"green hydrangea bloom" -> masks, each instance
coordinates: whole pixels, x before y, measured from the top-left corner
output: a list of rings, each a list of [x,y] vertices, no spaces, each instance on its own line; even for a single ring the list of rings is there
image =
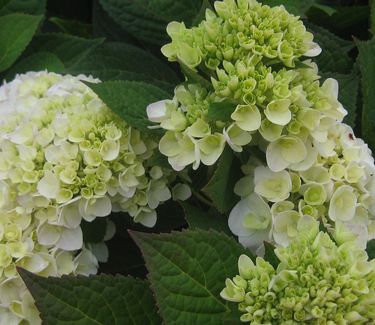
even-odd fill
[[[206,165],[211,165],[219,158],[226,142],[235,152],[241,152],[244,145],[260,141],[270,142],[268,158],[271,168],[276,171],[286,169],[289,165],[302,162],[307,157],[308,145],[304,140],[309,132],[314,137],[322,137],[322,133],[328,126],[341,122],[347,112],[337,100],[338,90],[337,80],[329,79],[320,84],[317,66],[308,60],[294,66],[301,56],[318,55],[321,49],[312,41],[312,36],[305,28],[299,19],[287,13],[283,7],[270,8],[254,1],[242,0],[215,1],[216,14],[208,9],[205,18],[199,26],[188,29],[183,23],[171,22],[166,30],[173,41],[163,47],[162,51],[170,60],[179,62],[188,76],[188,82],[206,80],[198,84],[184,84],[177,86],[173,100],[162,101],[148,105],[148,118],[167,131],[160,146],[161,152],[169,158],[169,162],[175,170],[180,170],[192,163],[195,170],[201,162]],[[190,74],[199,74],[193,78]],[[195,132],[201,129],[205,132]]]
[[[168,170],[155,166],[149,166],[148,160],[157,146],[157,142],[128,125],[114,114],[83,81],[99,82],[99,80],[81,76],[76,77],[44,72],[31,72],[24,75],[18,75],[16,79],[0,88],[0,211],[8,212],[16,209],[20,213],[32,214],[39,222],[36,233],[39,243],[45,245],[53,245],[64,250],[74,250],[82,248],[82,235],[80,224],[82,218],[90,222],[96,217],[103,217],[109,215],[111,211],[126,211],[137,221],[151,228],[156,222],[155,207],[172,197],[168,186],[170,177],[174,177]]]
[[[239,304],[239,309],[242,313],[241,321],[252,325],[261,324],[325,324],[329,325],[360,324],[373,324],[375,320],[375,261],[369,262],[366,252],[359,249],[352,241],[339,245],[332,241],[327,233],[319,232],[316,228],[307,232],[303,232],[286,247],[280,247],[274,250],[281,262],[276,270],[262,258],[258,257],[255,265],[249,257],[242,255],[238,261],[239,274],[232,279],[226,279],[226,286],[221,293],[222,298]]]
[[[229,217],[229,226],[233,233],[239,237],[239,241],[246,246],[256,249],[261,245],[263,240],[271,240],[279,245],[286,246],[291,240],[299,235],[300,230],[304,227],[309,227],[317,221],[322,222],[332,234],[337,230],[349,232],[356,238],[361,247],[365,249],[367,241],[375,238],[375,169],[374,160],[368,147],[361,139],[356,138],[352,130],[349,126],[342,123],[327,129],[324,142],[313,140],[314,146],[309,149],[309,157],[301,164],[292,164],[287,169],[276,172],[251,158],[249,163],[242,168],[246,176],[239,180],[234,189],[241,199],[232,210]],[[262,227],[253,223],[260,219],[268,220],[268,223],[262,223]],[[258,202],[255,208],[253,202]],[[258,208],[265,205],[263,209]]]
[[[13,325],[24,324],[37,325],[41,324],[39,313],[34,304],[34,301],[27,289],[24,283],[17,273],[16,266],[22,267],[34,273],[44,276],[60,276],[69,274],[74,275],[80,274],[88,276],[97,272],[98,264],[98,260],[89,249],[85,247],[78,253],[74,251],[69,251],[57,248],[53,245],[44,245],[39,243],[38,238],[38,232],[39,222],[36,217],[29,214],[19,213],[15,211],[7,213],[0,212],[0,324]]]
[[[172,22],[167,26],[167,32],[173,41],[162,48],[162,53],[171,61],[178,61],[191,68],[197,67],[203,69],[215,70],[224,60],[233,63],[248,57],[249,53],[260,56],[262,61],[268,64],[282,63],[289,67],[294,67],[296,60],[302,56],[317,56],[321,51],[318,45],[313,42],[313,35],[308,32],[299,18],[288,13],[283,6],[273,7],[262,5],[254,0],[226,0],[214,2],[215,12],[207,9],[205,19],[197,27],[187,28],[184,23]]]
[[[198,84],[183,84],[176,87],[174,99],[161,101],[149,105],[147,111],[150,121],[157,123],[167,131],[159,144],[160,151],[169,158],[169,162],[175,170],[180,170],[191,163],[196,170],[201,160],[204,165],[213,164],[221,154],[226,142],[235,152],[241,152],[244,145],[261,141],[268,143],[267,156],[270,167],[277,172],[293,164],[301,163],[305,158],[313,140],[324,141],[324,132],[331,126],[341,122],[346,112],[337,99],[338,94],[337,81],[328,79],[320,85],[317,67],[309,62],[309,66],[299,69],[274,71],[270,68],[260,69],[264,72],[261,76],[256,70],[260,63],[254,66],[249,64],[249,72],[238,79],[239,73],[231,64],[225,64],[229,74],[224,71],[220,73],[221,81],[212,80],[214,89],[210,91]],[[237,80],[236,84],[229,85],[231,76]],[[204,149],[203,144],[210,143],[209,148]],[[222,111],[215,115],[217,109]]]

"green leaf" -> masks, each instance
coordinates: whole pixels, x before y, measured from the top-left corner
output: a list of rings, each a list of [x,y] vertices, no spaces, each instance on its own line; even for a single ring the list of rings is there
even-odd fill
[[[227,99],[224,100],[220,102],[215,102],[211,104],[210,105],[208,111],[208,116],[207,116],[210,121],[221,121],[225,122],[230,120],[231,119],[231,115],[234,111],[237,105],[237,103],[231,100]]]
[[[214,10],[209,0],[202,0],[202,4],[200,9],[199,11],[194,18],[194,19],[191,24],[192,26],[196,26],[199,25],[200,22],[205,19],[206,10],[209,9],[213,11]]]
[[[375,2],[374,0],[370,0],[370,30],[373,35],[375,34]]]
[[[147,117],[146,108],[150,103],[169,98],[170,96],[167,92],[155,86],[143,82],[133,81],[106,81],[98,84],[88,83],[88,84],[99,97],[106,103],[108,107],[126,121],[130,125],[146,132],[153,132],[148,127],[150,124]]]
[[[297,0],[263,0],[262,3],[271,6],[277,6],[282,5],[292,14],[300,16],[305,16],[305,13],[313,6],[316,1],[317,0],[303,0],[305,1]]]
[[[337,12],[338,11],[334,8],[328,5],[325,5],[316,3],[312,5],[312,7],[322,11],[323,12],[329,16],[331,16]]]
[[[10,1],[11,0],[0,0],[0,10],[2,10]]]
[[[280,262],[279,258],[277,256],[274,251],[275,247],[274,245],[266,241],[264,241],[264,245],[265,249],[264,259],[267,261],[276,269]]]
[[[198,14],[201,8],[202,0],[193,0],[189,1],[181,0],[140,0],[136,1],[132,0],[99,0],[100,3],[104,9],[115,22],[134,37],[141,40],[158,46],[167,42],[168,38],[165,30],[168,23],[173,20],[184,21],[187,25],[191,25],[194,19]]]
[[[359,51],[358,61],[361,74],[361,80],[363,101],[362,116],[362,137],[369,145],[374,152],[375,148],[375,95],[374,91],[375,87],[375,40],[365,42],[355,41]]]
[[[148,80],[169,82],[173,84],[177,84],[179,80],[174,71],[166,64],[151,54],[139,48],[125,43],[115,42],[101,44],[95,49],[82,61],[70,67],[69,73],[80,73],[91,74],[96,77],[103,79],[109,76],[125,77],[129,80]]]
[[[329,22],[326,22],[336,30],[346,30],[350,32],[360,28],[365,24],[367,25],[369,18],[370,9],[368,5],[354,5],[350,6],[339,6],[335,7],[336,13],[332,15]]]
[[[330,72],[347,73],[351,71],[353,66],[353,62],[347,53],[354,47],[354,43],[350,41],[344,40],[327,30],[319,26],[314,25],[310,23],[305,24],[309,30],[314,34],[314,41],[318,43],[322,49],[321,54],[315,58],[316,63],[317,63],[320,70],[326,72]]]
[[[231,230],[230,232],[227,219],[221,215],[215,215],[210,211],[203,211],[202,209],[192,205],[186,202],[179,202],[183,208],[185,214],[185,218],[188,223],[190,229],[199,229],[208,230],[212,229],[221,232],[225,233],[230,236],[232,236]]]
[[[58,33],[47,33],[36,36],[33,40],[28,49],[28,53],[34,53],[40,51],[45,51],[50,52],[56,55],[64,64],[68,68],[83,61],[83,60],[87,55],[104,41],[104,39],[87,39],[70,35]]]
[[[69,276],[65,276],[58,278],[51,277],[47,278],[41,277],[22,269],[17,270],[34,298],[44,324],[65,325],[106,325],[111,324],[115,325],[132,324],[137,324],[141,325],[150,324],[160,324],[160,320],[157,314],[152,295],[148,287],[147,282],[130,277],[102,275],[87,277],[80,276],[76,277]]]
[[[233,239],[215,231],[190,230],[168,234],[148,234],[137,232],[130,232],[142,252],[149,272],[148,276],[158,304],[160,313],[165,323],[169,325],[186,324],[206,324],[219,325],[225,323],[225,318],[236,312],[237,306],[226,302],[218,295],[224,287],[226,278],[235,276],[238,272],[237,266],[239,255],[244,254],[251,256],[251,253],[244,248]]]
[[[367,246],[366,250],[370,260],[375,259],[375,239],[373,239],[368,242],[367,241]]]
[[[237,171],[240,170],[239,166],[236,166],[236,162],[233,158],[234,156],[232,151],[227,146],[223,153],[218,162],[217,167],[211,179],[208,183],[202,190],[210,197],[214,204],[217,209],[222,213],[224,213],[230,210],[238,200],[238,199],[234,193],[234,188],[235,184],[239,177]]]
[[[65,71],[64,65],[58,57],[52,53],[46,52],[38,52],[19,61],[15,64],[7,71],[6,76],[6,80],[12,80],[17,73],[25,73],[29,71],[36,71],[47,70],[50,72],[61,73]]]
[[[96,37],[105,37],[109,41],[120,41],[130,43],[134,43],[135,39],[111,18],[99,3],[99,0],[94,0],[93,3],[92,17],[93,35]]]
[[[65,19],[57,17],[51,17],[50,16],[49,21],[56,25],[61,31],[67,34],[76,35],[76,36],[85,37],[89,38],[91,35],[92,26],[89,24],[78,21]]]
[[[3,5],[1,5],[1,0],[0,3],[0,16],[1,16],[13,13],[23,13],[33,15],[41,15],[45,13],[46,5],[46,0],[3,0]]]
[[[150,166],[158,166],[163,168],[170,169],[171,167],[168,161],[168,158],[164,155],[158,150],[156,150],[151,157],[147,159],[147,165]]]
[[[354,128],[355,126],[355,122],[357,114],[357,101],[359,86],[359,78],[355,69],[349,74],[328,73],[322,74],[323,79],[329,78],[333,78],[337,80],[339,84],[339,94],[338,98],[344,107],[348,111],[348,115],[344,117],[344,122],[348,124]]]
[[[43,16],[35,16],[17,13],[0,17],[0,72],[5,70],[11,66],[17,59],[25,49],[31,40]]]

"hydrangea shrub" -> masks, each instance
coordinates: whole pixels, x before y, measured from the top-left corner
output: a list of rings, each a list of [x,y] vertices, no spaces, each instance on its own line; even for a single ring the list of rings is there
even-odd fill
[[[90,6],[75,3],[73,13],[89,17],[84,23],[63,18],[71,15],[70,4],[27,1],[0,4],[0,101],[0,325],[81,324],[257,324],[375,324],[375,246],[374,133],[375,43],[358,41],[375,33],[375,5],[356,2],[325,3],[318,1],[240,0],[148,1],[138,2],[103,0]],[[58,28],[62,33],[45,32]],[[63,13],[66,5],[70,14]]]

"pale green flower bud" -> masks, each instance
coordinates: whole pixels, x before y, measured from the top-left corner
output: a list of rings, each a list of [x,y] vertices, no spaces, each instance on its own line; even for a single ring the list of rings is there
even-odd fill
[[[318,231],[318,226],[311,228],[311,224],[305,224],[298,237],[292,240],[288,246],[275,249],[276,256],[281,260],[277,270],[261,258],[257,258],[256,264],[242,254],[239,259],[239,274],[232,279],[226,279],[226,286],[221,293],[221,297],[226,300],[239,303],[238,307],[242,315],[240,320],[257,324],[289,324],[309,322],[319,324],[344,324],[348,322],[362,324],[373,323],[375,319],[374,306],[375,264],[367,261],[367,255],[356,246],[344,244],[336,245],[327,234]],[[353,272],[353,265],[360,265],[364,273]]]

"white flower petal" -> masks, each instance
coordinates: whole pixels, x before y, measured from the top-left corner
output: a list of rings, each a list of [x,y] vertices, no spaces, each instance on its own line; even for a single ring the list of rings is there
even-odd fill
[[[149,120],[153,122],[161,122],[165,120],[169,117],[167,113],[168,112],[167,110],[166,103],[170,101],[171,100],[162,100],[155,102],[148,105],[146,109],[147,115]]]
[[[345,221],[349,221],[354,217],[356,210],[357,201],[357,197],[352,187],[348,185],[344,185],[337,188],[333,195],[330,202],[328,214],[331,220],[336,221],[336,220]]]
[[[60,189],[60,183],[59,179],[55,174],[50,171],[46,171],[44,177],[40,179],[37,186],[38,192],[43,196],[47,198],[56,198],[57,195]]]
[[[83,242],[83,236],[81,228],[79,227],[72,229],[61,227],[61,234],[60,238],[56,244],[56,247],[62,249],[69,251],[77,250],[82,248]]]

